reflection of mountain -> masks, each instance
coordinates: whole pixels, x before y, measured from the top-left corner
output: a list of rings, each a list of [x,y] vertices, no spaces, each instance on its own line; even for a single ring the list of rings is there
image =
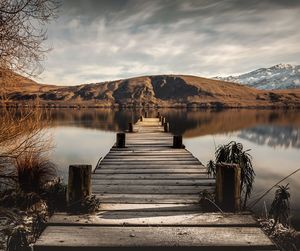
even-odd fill
[[[160,113],[165,116],[170,123],[170,130],[176,134],[182,134],[186,137],[194,137],[215,134],[219,134],[243,130],[250,131],[246,128],[263,128],[275,130],[271,128],[300,128],[300,118],[297,114],[297,111],[290,110],[282,111],[260,110],[229,110],[219,111],[203,110],[169,109],[160,109]],[[52,121],[51,126],[61,126],[66,125],[91,128],[112,131],[121,131],[127,129],[128,122],[135,121],[145,112],[141,110],[134,110],[88,109],[50,109],[50,116]],[[278,130],[272,134],[260,132],[260,135],[267,135],[274,138],[274,143],[281,145],[280,141],[275,139],[279,137],[294,143],[290,145],[296,148],[299,143],[299,130],[295,129],[297,137],[292,130],[289,134],[286,130],[283,137]],[[151,110],[147,113],[152,117],[156,116],[157,110]],[[260,125],[265,125],[264,128]],[[295,142],[295,137],[297,138]]]
[[[285,127],[281,126],[258,126],[258,127],[247,129],[242,131],[238,136],[242,138],[253,142],[260,145],[266,145],[266,144],[273,147],[276,146],[300,148],[300,128],[294,128],[290,126]]]

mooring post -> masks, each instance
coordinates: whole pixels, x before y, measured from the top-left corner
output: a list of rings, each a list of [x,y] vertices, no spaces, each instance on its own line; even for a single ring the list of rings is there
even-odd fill
[[[216,202],[222,210],[232,212],[239,211],[241,207],[241,189],[240,185],[241,179],[241,173],[240,166],[236,164],[228,163],[217,163],[216,166]]]
[[[169,124],[170,123],[166,122],[164,124],[164,132],[169,132]]]
[[[167,118],[163,117],[161,119],[161,125],[164,126],[165,121],[166,123],[166,119]]]
[[[140,116],[140,121],[143,121],[143,116]]]
[[[160,112],[157,112],[157,118],[160,118]]]
[[[146,118],[148,118],[148,112],[146,110],[144,116]]]
[[[116,147],[119,148],[125,148],[125,133],[117,133],[116,138]]]
[[[182,135],[174,135],[173,138],[173,148],[184,148],[184,145],[182,143]]]
[[[159,122],[161,122],[163,117],[163,116],[160,115],[159,118]]]
[[[133,132],[133,125],[130,121],[128,124],[128,132]]]
[[[90,165],[70,165],[69,168],[68,186],[67,189],[67,202],[69,207],[70,207],[77,202],[81,201],[82,200],[86,197],[91,195],[91,178],[92,166]]]

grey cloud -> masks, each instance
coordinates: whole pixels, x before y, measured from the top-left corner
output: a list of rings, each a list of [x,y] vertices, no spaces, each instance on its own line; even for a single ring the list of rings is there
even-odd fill
[[[91,82],[143,75],[170,73],[179,73],[206,76],[224,75],[237,73],[282,62],[299,64],[300,48],[299,49],[300,33],[298,27],[300,12],[300,1],[262,1],[250,1],[224,0],[220,1],[204,0],[193,1],[165,0],[140,1],[136,0],[119,1],[117,0],[93,1],[65,0],[63,4],[60,18],[49,27],[49,43],[53,44],[54,49],[48,56],[45,66],[46,70],[42,76],[42,81],[47,82],[65,84],[73,84],[85,82]]]

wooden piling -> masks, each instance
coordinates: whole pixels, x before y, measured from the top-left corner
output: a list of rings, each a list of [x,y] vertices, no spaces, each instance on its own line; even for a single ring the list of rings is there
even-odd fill
[[[139,120],[142,122],[143,120],[143,115],[142,117],[141,115]]]
[[[129,133],[133,132],[133,125],[130,121],[130,123],[128,123],[128,132],[131,132]]]
[[[144,115],[145,118],[148,118],[148,112],[145,112]]]
[[[217,163],[216,166],[216,202],[222,210],[227,211],[233,212],[241,210],[241,187],[240,189],[241,171],[239,165],[230,163]]]
[[[160,118],[160,112],[157,112],[157,116],[155,117]]]
[[[164,132],[169,132],[169,124],[170,123],[166,122],[164,124]]]
[[[67,200],[68,206],[70,206],[79,201],[80,201],[86,197],[91,195],[91,178],[92,166],[90,165],[70,165],[69,168],[68,186],[67,189]]]
[[[116,147],[119,148],[125,148],[125,133],[117,133],[116,140]]]
[[[164,126],[165,121],[166,123],[166,119],[167,118],[163,117],[161,119],[161,125]]]
[[[173,138],[173,148],[184,148],[183,144],[182,143],[182,135],[174,135]]]

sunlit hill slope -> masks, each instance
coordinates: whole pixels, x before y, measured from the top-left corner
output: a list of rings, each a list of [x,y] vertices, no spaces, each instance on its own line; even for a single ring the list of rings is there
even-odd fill
[[[18,75],[15,79],[1,91],[5,98],[5,103],[22,105],[26,105],[36,103],[43,106],[66,107],[72,106],[93,107],[175,107],[201,107],[205,108],[210,107],[220,108],[233,107],[300,107],[300,89],[268,91],[259,90],[246,86],[234,83],[192,76],[180,75],[167,75],[145,76],[106,82],[80,85],[74,86],[56,86],[39,84]]]

